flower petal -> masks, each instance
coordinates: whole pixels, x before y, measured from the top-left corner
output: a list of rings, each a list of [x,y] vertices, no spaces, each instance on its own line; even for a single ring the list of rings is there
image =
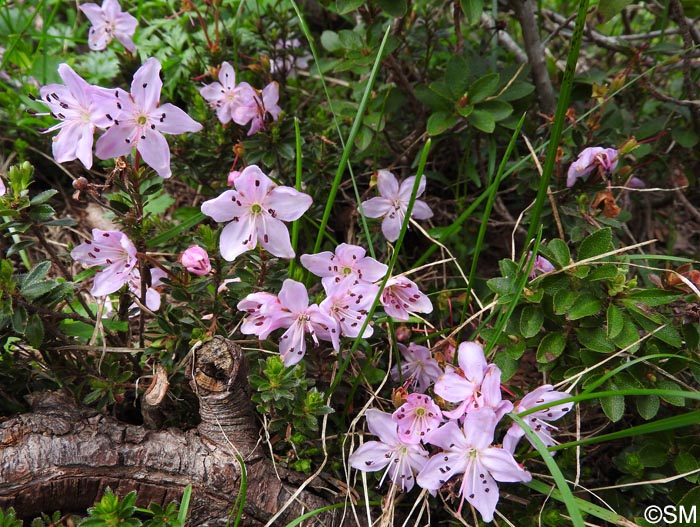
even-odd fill
[[[217,222],[225,222],[230,221],[235,217],[239,217],[243,216],[244,209],[236,204],[237,194],[235,190],[225,190],[222,194],[215,198],[205,201],[201,206],[202,213],[210,217]]]
[[[399,197],[399,189],[400,189],[398,181],[394,174],[388,170],[378,170],[377,175],[377,188],[380,196],[392,200]]]
[[[294,313],[303,313],[309,308],[309,299],[306,287],[300,282],[290,279],[285,279],[282,287],[278,295],[281,305]]]
[[[146,113],[151,113],[158,105],[162,87],[162,82],[159,75],[161,68],[160,62],[156,58],[150,57],[134,74],[131,86],[131,94],[137,106]]]
[[[404,216],[403,214],[387,214],[384,218],[381,226],[382,232],[385,237],[389,242],[393,242],[397,240],[399,236]]]
[[[262,247],[275,256],[289,259],[294,258],[295,254],[291,242],[288,230],[285,224],[281,221],[268,215],[263,215],[264,218],[257,222],[257,226],[256,235]]]
[[[95,147],[95,154],[101,159],[109,159],[127,155],[132,151],[134,143],[136,140],[136,128],[123,122],[118,125],[111,126],[97,141]]]
[[[265,208],[274,210],[275,217],[285,221],[293,221],[298,219],[308,210],[312,203],[312,198],[308,195],[286,186],[279,186],[272,189],[269,193],[265,202]]]
[[[137,142],[137,149],[144,161],[156,171],[161,178],[170,178],[172,174],[170,167],[170,153],[169,146],[166,139],[159,131],[148,128],[144,128]]]
[[[199,123],[191,118],[186,112],[170,103],[166,103],[157,107],[149,116],[155,122],[157,130],[164,133],[173,134],[179,134],[187,132],[198,132],[204,127]]]
[[[502,448],[494,447],[490,447],[481,451],[479,455],[480,460],[484,466],[491,474],[495,480],[503,482],[529,482],[532,478],[531,474],[517,463],[510,452]]]
[[[248,216],[244,216],[237,220],[232,221],[223,228],[220,237],[220,251],[223,258],[228,261],[232,261],[238,256],[246,251],[254,249],[257,244],[257,240],[255,237],[255,222],[251,220]]]
[[[378,218],[387,214],[393,210],[393,207],[390,200],[383,197],[375,197],[361,203],[361,213],[370,218]]]

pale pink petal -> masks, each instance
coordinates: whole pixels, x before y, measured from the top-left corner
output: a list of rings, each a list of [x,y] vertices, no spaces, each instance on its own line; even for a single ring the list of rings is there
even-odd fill
[[[185,112],[181,109],[169,103],[165,103],[154,109],[149,116],[153,119],[156,125],[156,129],[161,132],[171,134],[179,134],[187,132],[197,132],[202,130],[203,126],[194,120]]]
[[[332,277],[336,274],[333,270],[334,263],[332,258],[334,254],[329,251],[325,251],[317,254],[303,254],[300,258],[302,265],[313,274],[320,277]]]
[[[286,279],[278,295],[280,301],[283,306],[294,313],[303,313],[309,308],[309,299],[306,287],[301,283],[291,279]]]
[[[468,380],[475,383],[480,384],[482,380],[487,367],[487,363],[482,346],[475,342],[462,342],[458,348],[458,363]]]
[[[399,195],[402,201],[407,204],[409,202],[412,192],[416,177],[414,176],[410,176],[401,182],[399,190]],[[426,177],[422,176],[419,183],[418,189],[416,194],[416,198],[420,197],[424,193],[426,186]]]
[[[368,472],[373,472],[378,471],[386,467],[392,459],[392,453],[393,449],[389,446],[382,442],[376,441],[368,441],[362,445],[350,455],[348,461],[350,466],[358,470]]]
[[[109,159],[127,155],[132,151],[134,142],[136,141],[136,128],[123,124],[111,126],[97,141],[95,147],[95,154],[101,159]]]
[[[236,204],[237,194],[235,190],[227,190],[217,197],[206,201],[201,206],[202,213],[210,217],[217,222],[226,222],[230,221],[235,217],[242,217],[245,209]]]
[[[384,217],[381,227],[382,232],[385,237],[389,242],[393,242],[397,240],[399,236],[404,216],[403,214],[389,214]]]
[[[208,102],[211,104],[214,103],[222,98],[224,94],[224,88],[221,83],[215,81],[200,88],[199,91],[200,95]]]
[[[148,128],[144,128],[142,134],[138,140],[137,145],[137,149],[140,153],[144,161],[156,171],[161,178],[168,178],[172,175],[170,167],[170,151],[167,141],[163,135],[156,130]]]
[[[399,197],[399,184],[397,178],[388,170],[378,170],[377,175],[377,188],[380,195],[385,198],[392,200]]]
[[[222,231],[220,237],[220,251],[223,258],[228,261],[232,261],[238,256],[246,251],[254,249],[257,244],[255,236],[255,224],[248,216],[240,218],[240,221],[232,221],[225,226]]]
[[[424,201],[420,200],[416,200],[413,205],[411,216],[413,218],[421,220],[428,219],[433,217],[433,212],[428,205]]]
[[[84,13],[90,22],[92,26],[96,26],[104,24],[104,14],[102,9],[99,5],[92,3],[86,3],[78,6],[80,10]]]
[[[266,202],[267,196],[271,189],[275,187],[275,183],[256,165],[249,165],[244,169],[236,180],[235,187],[238,192],[242,202],[246,204],[256,203],[262,205]]]
[[[495,428],[498,422],[498,418],[493,410],[489,408],[479,408],[468,412],[465,418],[464,425],[464,434],[466,442],[472,447],[481,450],[485,449],[493,443]]]
[[[58,72],[65,85],[78,104],[84,108],[89,108],[92,101],[91,97],[92,91],[91,86],[70,67],[66,64],[63,63],[58,66]]]
[[[137,106],[141,108],[144,112],[149,113],[156,108],[159,102],[162,86],[162,82],[159,75],[161,64],[156,58],[150,57],[134,74],[131,86],[131,94]]]
[[[275,218],[266,215],[266,217],[257,222],[257,237],[262,247],[275,256],[289,259],[294,258],[295,254],[291,244],[289,233],[285,224],[281,221]]]
[[[480,454],[480,459],[485,468],[489,471],[495,480],[503,482],[529,482],[532,478],[531,474],[520,466],[515,460],[510,452],[501,448],[493,447],[483,450]]]
[[[462,496],[475,508],[479,511],[484,522],[492,522],[496,507],[499,497],[499,490],[496,482],[487,470],[481,465],[479,456],[472,461],[469,468],[465,473],[460,491]]]
[[[375,197],[361,203],[361,211],[367,218],[378,218],[383,216],[394,210],[391,201],[383,197]]]
[[[293,221],[298,219],[308,210],[312,203],[312,199],[309,195],[300,192],[290,187],[283,186],[279,186],[272,189],[269,193],[265,202],[266,209],[274,211],[274,216],[279,219],[285,221]]]
[[[99,297],[116,292],[129,280],[132,267],[128,267],[125,263],[120,263],[107,266],[103,269],[98,271],[95,276],[91,293],[95,297]]]
[[[229,63],[224,61],[220,68],[219,75],[219,79],[223,87],[227,90],[233,90],[235,87],[235,78],[236,80],[235,72],[233,66]]]

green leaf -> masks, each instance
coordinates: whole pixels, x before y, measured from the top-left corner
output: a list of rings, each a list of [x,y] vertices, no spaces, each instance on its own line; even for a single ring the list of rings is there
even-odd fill
[[[434,136],[439,135],[452,128],[457,123],[458,119],[454,114],[450,114],[440,111],[432,114],[429,118],[427,124],[427,131],[430,136]]]
[[[616,265],[611,263],[607,263],[602,265],[593,267],[592,271],[589,273],[588,278],[590,281],[611,280],[615,278],[618,273],[618,269]]]
[[[700,504],[700,487],[696,487],[691,489],[678,501],[676,510],[678,518],[678,523],[673,523],[673,527],[697,527],[698,523],[698,504]],[[684,516],[681,516],[681,511],[683,511]]]
[[[540,342],[536,354],[537,362],[542,363],[548,363],[559,357],[564,350],[566,345],[566,337],[560,333],[548,333]]]
[[[463,117],[466,118],[470,116],[474,110],[474,105],[470,104],[456,104],[455,108],[458,114]]]
[[[641,290],[637,290],[629,291],[625,296],[626,299],[636,302],[639,302],[651,307],[655,307],[668,304],[676,300],[682,296],[681,293],[657,289],[645,289]]]
[[[608,339],[604,329],[600,328],[583,328],[576,330],[577,339],[582,346],[593,351],[601,353],[611,353],[615,351],[615,345]]]
[[[693,471],[700,467],[696,458],[691,454],[689,452],[681,451],[674,460],[674,467],[678,473],[685,473]],[[693,474],[684,478],[692,483],[696,483],[700,478],[699,474]],[[700,497],[698,503],[700,503]]]
[[[499,73],[489,73],[475,81],[471,86],[468,92],[468,99],[471,104],[476,103],[481,101],[488,97],[492,96],[496,93],[500,77]]]
[[[487,286],[495,293],[502,296],[507,294],[511,292],[514,286],[511,278],[498,277],[487,280]]]
[[[51,262],[47,260],[38,264],[30,271],[26,274],[22,282],[24,286],[43,280],[47,274],[51,266]]]
[[[681,387],[676,383],[668,379],[659,379],[656,383],[656,388],[661,389],[672,391],[681,391]],[[685,398],[675,395],[663,395],[663,394],[659,396],[666,402],[672,405],[681,407],[685,405]]]
[[[589,316],[597,314],[602,310],[603,304],[601,300],[588,292],[582,292],[576,299],[574,303],[569,310],[566,317],[570,320],[577,320]]]
[[[513,111],[513,107],[509,103],[499,100],[491,100],[478,104],[477,109],[488,112],[492,116],[495,121],[500,121],[511,115]]]
[[[451,57],[446,66],[445,81],[450,91],[453,100],[457,100],[463,96],[469,84],[469,66],[465,58],[460,55],[456,55]]]
[[[28,318],[25,332],[25,336],[30,345],[31,345],[35,348],[39,348],[44,340],[44,327],[40,318],[37,314],[33,314]]]
[[[324,48],[328,51],[332,53],[342,50],[342,46],[339,38],[337,33],[333,31],[328,30],[324,30],[321,36],[321,43]]]
[[[573,305],[577,297],[577,293],[570,289],[560,289],[554,294],[553,299],[553,303],[554,313],[558,315],[562,315],[566,314]]]
[[[672,325],[667,325],[654,333],[653,337],[660,340],[665,343],[675,348],[680,348],[683,344],[682,338],[679,332]]]
[[[524,98],[529,95],[534,91],[535,87],[532,83],[517,80],[512,83],[504,93],[500,95],[499,99],[506,101],[513,101]]]
[[[346,14],[356,9],[361,6],[365,2],[362,0],[336,0],[336,7],[337,11],[341,14]]]
[[[596,231],[584,239],[581,243],[578,253],[579,260],[583,260],[597,256],[608,252],[612,250],[612,232],[610,228],[604,228]]]
[[[608,338],[613,339],[618,336],[621,332],[624,326],[624,320],[622,312],[615,305],[609,305],[606,313],[607,329],[607,334]]]
[[[549,242],[549,243],[546,247],[546,252],[548,257],[554,265],[561,268],[567,266],[571,260],[570,250],[566,243],[562,239],[555,238]],[[544,255],[544,248],[540,248]]]
[[[615,345],[621,349],[626,348],[639,340],[639,334],[637,326],[629,316],[623,315],[623,321],[624,321],[622,330],[616,337],[611,337]],[[634,353],[638,348],[638,344],[634,348],[630,349],[630,353]]]
[[[646,396],[640,396],[636,398],[636,404],[638,413],[643,419],[648,420],[653,419],[657,414],[660,407],[660,400],[658,396],[652,395],[648,395]]]
[[[527,305],[522,310],[520,318],[520,330],[522,335],[526,338],[531,338],[538,334],[543,325],[544,319],[544,314],[541,308],[536,305]]]
[[[474,25],[480,22],[481,14],[483,10],[484,4],[483,0],[460,0],[460,4],[461,8],[467,19],[470,25]]]
[[[494,119],[490,113],[475,108],[469,116],[468,120],[473,126],[482,131],[489,134],[493,132],[496,124]]]
[[[30,202],[31,205],[37,205],[42,204],[49,200],[52,197],[58,193],[58,190],[53,189],[49,189],[38,194],[31,199]]]
[[[20,290],[21,294],[28,300],[31,302],[59,286],[59,283],[53,280],[45,280],[47,281],[34,282],[27,285],[23,285]]]
[[[407,0],[376,0],[377,3],[385,12],[394,17],[400,17],[405,15],[407,11]]]
[[[625,401],[624,396],[612,396],[610,397],[605,397],[600,399],[601,407],[608,418],[613,422],[617,422],[623,417],[625,408]]]
[[[600,0],[598,7],[598,11],[604,20],[607,21],[613,17],[621,12],[624,8],[632,3],[632,0]]]
[[[672,127],[672,138],[680,145],[684,148],[688,149],[692,148],[697,144],[699,140],[699,135],[693,130],[688,128],[676,127]]]

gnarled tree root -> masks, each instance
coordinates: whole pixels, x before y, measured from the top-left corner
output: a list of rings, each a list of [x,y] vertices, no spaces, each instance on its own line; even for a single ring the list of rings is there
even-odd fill
[[[82,513],[100,498],[108,485],[120,496],[137,489],[140,507],[152,502],[166,504],[181,497],[184,487],[190,483],[193,488],[190,515],[190,525],[224,525],[240,491],[241,471],[234,451],[244,458],[247,480],[243,525],[258,526],[267,523],[296,490],[304,479],[297,474],[274,466],[263,454],[259,441],[259,433],[248,394],[247,372],[240,348],[226,339],[216,337],[197,349],[187,376],[200,402],[201,423],[197,429],[184,432],[175,429],[156,431],[122,423],[87,409],[77,407],[64,393],[54,392],[35,396],[32,402],[33,412],[19,416],[0,424],[0,507],[14,507],[20,517],[28,517],[57,510]],[[309,485],[274,524],[283,525],[306,512],[327,506],[340,497],[322,493],[320,483]],[[343,524],[343,514],[338,511],[320,514],[307,524],[335,526]],[[354,523],[353,519],[345,517],[347,524]]]

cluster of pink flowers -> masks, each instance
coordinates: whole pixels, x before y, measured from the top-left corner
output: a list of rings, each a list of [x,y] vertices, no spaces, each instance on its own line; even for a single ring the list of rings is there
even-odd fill
[[[327,297],[319,304],[309,305],[309,296],[305,286],[293,280],[285,280],[279,295],[263,292],[249,294],[236,307],[247,314],[241,327],[242,333],[256,335],[263,341],[276,329],[287,328],[280,340],[279,349],[286,366],[291,366],[299,362],[306,352],[305,335],[309,334],[317,346],[319,339],[332,342],[334,350],[339,350],[339,340],[341,336],[352,338],[359,337],[363,327],[362,338],[370,337],[374,329],[366,322],[369,310],[379,292],[378,281],[382,280],[387,271],[387,266],[368,256],[362,247],[341,243],[334,252],[328,251],[310,255],[306,254],[301,256],[302,265],[320,278]],[[415,284],[402,277],[409,284],[397,293],[386,289],[380,300],[387,313],[391,315],[392,306],[404,301],[403,296],[407,288],[411,290],[411,299],[402,304],[401,320],[407,320],[410,312],[429,312],[433,309],[430,300],[420,292]]]
[[[66,64],[61,64],[57,71],[66,85],[52,84],[40,88],[42,101],[49,106],[50,114],[61,121],[45,132],[60,131],[53,139],[52,147],[54,158],[60,163],[78,158],[86,168],[90,168],[93,162],[92,151],[95,129],[106,130],[98,139],[95,148],[95,154],[102,159],[109,159],[127,155],[135,148],[143,160],[163,178],[171,177],[169,146],[163,134],[177,134],[200,131],[202,126],[177,107],[169,103],[159,104],[162,82],[159,75],[161,66],[157,59],[151,57],[134,74],[130,94],[120,88],[110,89],[90,85]]]
[[[282,109],[278,106],[279,94],[279,85],[275,82],[271,82],[260,92],[246,82],[236,83],[236,76],[233,67],[227,62],[223,62],[219,71],[219,80],[204,86],[200,90],[200,94],[216,111],[217,116],[221,123],[226,124],[232,121],[242,126],[250,124],[248,135],[252,135],[265,128],[270,119],[276,121],[281,113]]]
[[[568,170],[566,186],[571,188],[579,178],[586,180],[593,171],[597,169],[607,179],[618,164],[618,151],[612,148],[594,147],[588,147],[581,151],[578,157],[570,166]]]
[[[393,484],[408,492],[416,484],[434,494],[453,478],[463,475],[456,494],[461,498],[459,511],[465,500],[478,510],[485,522],[492,521],[499,497],[498,482],[526,482],[531,480],[531,474],[517,463],[513,455],[519,440],[526,433],[514,422],[505,434],[502,447],[495,444],[496,427],[505,414],[514,410],[513,403],[502,399],[500,384],[501,372],[496,365],[487,363],[482,346],[475,342],[463,342],[458,349],[458,369],[449,364],[443,370],[427,348],[411,343],[408,347],[400,346],[403,362],[390,373],[395,380],[402,380],[407,388],[415,387],[416,391],[408,394],[404,403],[392,414],[372,408],[366,412],[368,430],[379,439],[365,442],[349,458],[350,465],[357,470],[372,472],[386,469],[382,481],[388,476]],[[524,419],[546,446],[557,444],[551,434],[557,429],[550,423],[564,415],[573,407],[571,403],[556,404],[570,394],[554,391],[552,385],[543,385],[524,397],[514,408],[518,413],[546,405]],[[431,386],[440,399],[453,405],[449,408],[441,408],[425,391]]]
[[[102,6],[92,3],[85,3],[78,7],[87,17],[93,26],[89,29],[88,42],[90,49],[97,51],[105,49],[110,42],[115,38],[131,53],[135,53],[136,47],[132,39],[138,24],[136,18],[129,14],[121,11],[118,0],[104,0]]]

